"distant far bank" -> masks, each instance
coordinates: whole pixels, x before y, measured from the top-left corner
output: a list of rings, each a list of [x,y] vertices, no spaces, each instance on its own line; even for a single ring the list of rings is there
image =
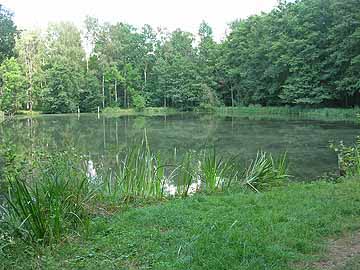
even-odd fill
[[[179,108],[159,107],[147,107],[142,110],[137,110],[134,108],[107,107],[100,111],[100,115],[108,116],[129,115],[145,115],[150,116],[174,114],[187,112],[208,113],[221,116],[244,117],[279,118],[290,117],[315,120],[354,121],[358,121],[360,118],[360,108],[357,107],[353,108],[307,108],[282,106],[272,107],[267,107],[257,106],[252,106],[222,107],[195,108],[191,111],[184,111]],[[18,116],[39,116],[44,114],[42,111],[31,111],[22,110],[17,113]],[[0,111],[0,121],[4,119],[4,113]]]

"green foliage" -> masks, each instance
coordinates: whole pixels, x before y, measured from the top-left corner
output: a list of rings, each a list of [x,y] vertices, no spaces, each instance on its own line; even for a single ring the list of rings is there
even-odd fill
[[[21,106],[24,101],[25,94],[24,93],[24,86],[25,80],[20,66],[17,62],[15,58],[11,58],[4,61],[0,67],[0,80],[2,84],[0,88],[0,109],[4,111],[7,114],[14,114]]]
[[[36,109],[51,112],[72,112],[80,108],[82,112],[95,111],[98,106],[142,109],[146,106],[169,107],[185,110],[199,109],[205,111],[211,111],[213,107],[221,105],[241,106],[258,103],[263,106],[279,106],[286,105],[302,107],[347,107],[360,105],[359,83],[360,69],[360,24],[359,0],[303,0],[299,1],[281,1],[273,11],[232,22],[228,36],[220,43],[214,41],[212,28],[205,21],[200,24],[198,32],[198,42],[193,34],[177,29],[170,33],[162,29],[154,30],[148,24],[138,29],[126,23],[100,24],[96,18],[88,17],[85,22],[85,48],[82,47],[81,31],[74,25],[66,22],[50,24],[45,33],[26,32],[22,34],[16,45],[20,63],[26,78],[26,94],[21,106],[31,110],[33,103]],[[11,13],[0,7],[0,19],[3,23],[1,29],[8,38],[0,60],[13,55],[13,38],[16,34]]]
[[[116,171],[115,177],[107,177],[108,181],[105,185],[110,196],[114,196],[119,198],[123,201],[130,201],[136,199],[160,199],[164,196],[163,191],[163,187],[165,179],[165,167],[159,154],[153,153],[148,146],[146,135],[139,145],[133,147],[127,150],[123,159]]]
[[[177,168],[176,175],[176,195],[183,197],[188,197],[191,193],[191,192],[190,188],[193,183],[196,183],[199,177],[198,172],[198,162],[194,157],[196,154],[191,151],[188,151],[183,157],[180,162],[180,163]],[[201,188],[197,184],[195,192],[196,192]]]
[[[252,160],[249,166],[245,171],[244,182],[247,185],[252,189],[257,192],[260,190],[267,189],[271,187],[278,186],[282,184],[287,180],[289,176],[288,171],[287,158],[285,153],[277,162],[270,154],[263,152],[258,152],[256,158]]]
[[[201,112],[216,112],[216,107],[213,106],[213,105],[206,103],[200,103],[199,107],[195,110]]]
[[[81,45],[81,34],[79,29],[74,25],[70,23],[59,23],[57,24],[50,24],[48,28],[45,42],[47,50],[46,53],[45,79],[46,83],[42,95],[42,110],[51,113],[56,113],[75,112],[80,104],[80,96],[82,88],[88,90],[89,84],[84,80],[85,74],[83,67],[83,61],[85,57],[85,52]]]
[[[75,112],[79,105],[79,98],[81,86],[82,74],[77,70],[75,66],[68,65],[67,62],[57,62],[52,64],[52,67],[47,70],[46,78],[49,83],[48,83],[47,87],[43,92],[42,108],[44,112],[51,113],[58,113]]]
[[[79,162],[79,157],[68,152],[64,152],[49,156],[43,156],[34,162],[32,171],[23,171],[19,173],[8,173],[7,178],[9,185],[9,190],[7,198],[8,207],[5,216],[5,221],[11,229],[18,235],[25,240],[46,245],[58,241],[66,234],[77,228],[79,224],[86,222],[88,215],[87,205],[92,196],[92,193],[87,176],[83,171]]]
[[[173,270],[188,269],[268,270],[291,269],[296,265],[308,265],[326,256],[328,239],[333,239],[358,230],[360,202],[360,181],[352,180],[335,184],[327,182],[304,183],[295,183],[260,194],[237,192],[225,193],[214,196],[199,194],[185,200],[174,200],[149,206],[132,208],[109,216],[94,218],[90,224],[88,238],[66,241],[55,246],[38,251],[28,246],[17,245],[8,246],[0,257],[3,268],[16,270],[29,268],[64,269],[126,269],[134,267],[141,269]],[[355,260],[352,269],[358,269]]]
[[[226,189],[230,187],[233,182],[237,182],[239,175],[240,170],[235,160],[235,157],[231,157],[227,158],[221,157],[217,154],[215,149],[211,152],[203,152],[203,158],[200,165],[200,173],[202,181],[205,186],[205,191],[209,192],[213,192]]]
[[[159,50],[159,56],[155,64],[154,71],[154,76],[157,80],[155,85],[156,97],[156,106],[174,107],[186,110],[198,106],[201,98],[201,90],[199,76],[196,66],[196,51],[193,47],[194,38],[192,34],[182,31],[178,29],[171,34],[168,40],[165,41],[163,45]]]
[[[146,102],[144,97],[138,94],[137,93],[134,97],[133,95],[132,102],[133,100],[133,105],[136,111],[142,111],[144,110],[146,106]]]
[[[5,143],[4,143],[0,145],[0,179],[6,179],[6,178],[11,176],[18,175],[21,171],[24,166],[23,157],[20,156],[16,154],[15,146],[11,141],[7,141],[6,145]]]
[[[347,146],[341,141],[337,146],[333,143],[330,144],[330,147],[338,156],[339,171],[341,176],[360,176],[360,137],[357,137],[355,144],[352,146]]]
[[[39,107],[40,97],[44,83],[44,79],[43,62],[45,58],[45,44],[40,31],[23,31],[20,36],[16,43],[16,50],[18,55],[18,59],[19,63],[24,71],[26,79],[26,110],[32,111],[33,107],[37,108]]]
[[[18,34],[18,31],[16,26],[13,20],[13,13],[11,12],[7,9],[1,4],[0,5],[0,65],[7,58],[13,57],[14,53],[15,41]]]
[[[233,23],[231,32],[223,47],[224,64],[227,71],[223,76],[224,85],[222,90],[226,92],[226,103],[231,104],[232,93],[237,103],[248,104],[276,105],[285,104],[297,104],[303,106],[336,105],[346,106],[359,104],[358,81],[354,76],[358,76],[357,60],[360,53],[359,45],[359,2],[355,0],[348,1],[332,0],[306,0],[287,3],[282,3],[268,14],[263,14]]]
[[[79,107],[82,113],[83,112],[97,112],[97,108],[101,106],[102,98],[102,97],[99,90],[100,88],[100,82],[97,80],[96,75],[91,72],[89,72],[85,74],[84,82],[79,91]]]

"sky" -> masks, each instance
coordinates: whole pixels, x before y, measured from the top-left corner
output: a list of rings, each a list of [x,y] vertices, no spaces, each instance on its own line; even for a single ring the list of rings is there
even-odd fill
[[[124,22],[139,27],[145,24],[149,24],[154,27],[165,27],[170,31],[180,28],[185,31],[196,33],[202,20],[204,20],[210,24],[213,29],[216,39],[220,39],[225,36],[225,32],[228,24],[236,19],[245,18],[252,15],[270,11],[277,4],[277,0],[0,0],[0,3],[12,10],[15,14],[14,18],[16,23],[20,28],[25,29],[37,27],[46,27],[49,22],[60,21],[71,21],[81,27],[86,15],[96,16],[102,22]]]

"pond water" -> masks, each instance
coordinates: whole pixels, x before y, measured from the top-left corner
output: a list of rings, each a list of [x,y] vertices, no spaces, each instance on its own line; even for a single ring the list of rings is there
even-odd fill
[[[290,171],[296,180],[307,180],[316,178],[328,172],[336,172],[337,166],[337,157],[329,148],[329,141],[337,142],[341,140],[351,144],[359,133],[359,124],[344,122],[330,122],[289,119],[276,120],[272,119],[253,119],[237,117],[222,117],[213,115],[184,113],[175,115],[161,116],[136,116],[100,117],[96,114],[66,115],[46,115],[33,118],[20,118],[0,124],[0,138],[4,140],[10,138],[18,149],[29,149],[41,146],[51,151],[58,149],[65,149],[70,146],[74,146],[79,153],[90,155],[95,164],[101,160],[110,167],[115,166],[117,157],[126,147],[142,138],[145,130],[151,147],[155,150],[159,150],[166,155],[173,155],[175,147],[179,155],[190,149],[197,151],[215,146],[217,151],[222,154],[238,154],[241,161],[246,162],[255,157],[258,150],[264,150],[277,156],[287,151],[290,162]]]

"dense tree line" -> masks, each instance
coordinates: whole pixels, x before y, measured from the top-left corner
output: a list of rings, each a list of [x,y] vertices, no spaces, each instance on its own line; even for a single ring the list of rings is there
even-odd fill
[[[147,106],[157,106],[174,107],[185,110],[200,107],[204,108],[221,105],[231,106],[255,104],[263,105],[336,106],[342,107],[360,105],[360,0],[302,0],[289,3],[281,1],[273,11],[232,22],[228,36],[221,42],[215,42],[211,27],[205,22],[201,23],[197,36],[179,29],[170,33],[164,29],[154,29],[148,24],[139,29],[124,23],[101,23],[95,18],[87,16],[83,30],[68,22],[51,24],[44,31],[19,31],[12,19],[13,14],[0,4],[0,110],[13,114],[17,109],[34,109],[52,113],[82,111],[95,111],[98,107],[134,107],[141,109]]]

